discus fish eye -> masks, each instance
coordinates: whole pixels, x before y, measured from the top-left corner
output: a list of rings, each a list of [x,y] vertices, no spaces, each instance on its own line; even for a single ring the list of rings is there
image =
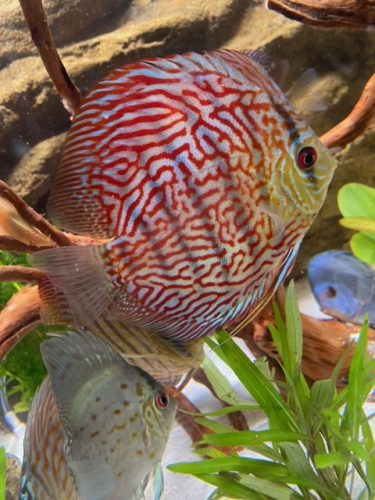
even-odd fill
[[[310,146],[307,146],[300,149],[297,155],[297,164],[300,169],[305,171],[309,171],[314,165],[316,162],[318,157],[318,153],[317,152],[314,148]]]
[[[335,288],[331,286],[328,286],[326,292],[326,296],[329,298],[334,298],[337,294],[337,292]]]
[[[169,401],[169,397],[167,393],[163,391],[158,391],[155,396],[155,403],[157,408],[163,410],[161,409],[165,409],[168,405]]]

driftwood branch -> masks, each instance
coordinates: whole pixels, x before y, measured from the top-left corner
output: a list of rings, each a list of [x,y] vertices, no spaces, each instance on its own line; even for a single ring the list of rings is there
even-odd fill
[[[180,394],[175,397],[178,402],[178,408],[176,416],[176,421],[180,424],[190,437],[193,443],[200,441],[207,432],[207,430],[198,424],[192,416],[185,412],[199,414],[199,410],[184,394]]]
[[[349,352],[343,363],[338,382],[339,386],[343,386],[343,381],[347,375],[355,349],[354,339],[359,333],[362,327],[333,320],[320,320],[301,314],[303,333],[303,349],[301,369],[310,384],[320,379],[326,379],[330,377],[335,367],[349,347]],[[268,325],[275,322],[272,309],[269,305],[256,320],[238,334],[245,342],[251,351],[256,357],[265,356],[276,373],[277,378],[283,379],[283,374],[279,365],[279,355],[268,329]],[[369,342],[375,342],[375,330],[369,329]],[[281,306],[279,310],[283,311],[283,298],[279,296],[277,301]]]
[[[28,333],[41,323],[40,314],[40,299],[37,286],[23,288],[11,298],[5,307],[0,313],[0,359],[3,359],[13,346]]]
[[[345,119],[322,136],[320,138],[323,143],[329,148],[342,148],[364,133],[368,128],[375,127],[375,75],[374,73],[367,83],[358,101],[349,115]]]
[[[268,0],[267,3],[268,8],[280,13],[289,18],[307,24],[327,28],[337,27],[341,28],[358,29],[370,29],[375,27],[375,4],[373,0]]]
[[[41,59],[56,89],[62,100],[65,107],[71,115],[75,114],[79,106],[81,98],[81,94],[70,78],[58,54],[55,43],[48,25],[46,17],[41,0],[19,0],[24,14],[25,19],[30,31],[32,39],[39,52]]]
[[[41,249],[39,247],[21,242],[14,238],[6,235],[0,235],[0,251],[20,252],[23,253],[32,253]]]
[[[0,180],[0,197],[4,198],[10,202],[22,218],[36,228],[59,246],[67,246],[72,244],[68,236],[63,232],[59,230],[45,219],[45,218],[36,212],[23,200],[4,182]]]
[[[20,265],[8,265],[4,266],[0,266],[0,282],[12,281],[29,282],[34,282],[39,280],[44,277],[43,273],[37,269],[25,267]]]
[[[0,250],[5,250],[19,252],[32,253],[43,248],[58,246],[62,246],[79,245],[79,246],[101,244],[105,240],[100,240],[87,236],[76,235],[62,231],[57,228],[41,215],[35,211],[28,205],[4,182],[0,180],[0,228],[2,221],[11,218],[12,215],[6,205],[6,207],[3,215],[2,210],[5,205],[1,200],[7,200],[13,211],[17,213],[23,221],[30,225],[30,243],[27,243],[7,234],[0,234]],[[37,245],[31,241],[34,236],[44,236],[44,238],[39,237],[35,240],[41,240],[44,245]],[[32,230],[37,230],[38,234],[33,235]],[[25,231],[24,237],[27,238],[27,231]]]

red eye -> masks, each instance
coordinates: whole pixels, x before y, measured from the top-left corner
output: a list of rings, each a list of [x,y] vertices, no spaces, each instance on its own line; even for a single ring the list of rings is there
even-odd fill
[[[301,170],[308,171],[313,167],[317,160],[318,156],[317,151],[312,147],[306,146],[308,147],[303,147],[298,153],[297,158],[297,162],[298,166]]]
[[[169,397],[167,393],[163,391],[160,391],[156,393],[155,398],[155,403],[157,408],[160,409],[165,409],[168,405],[169,401]]]

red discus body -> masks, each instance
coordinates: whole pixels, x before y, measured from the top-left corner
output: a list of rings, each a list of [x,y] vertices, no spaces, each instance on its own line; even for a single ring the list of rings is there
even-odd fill
[[[91,91],[83,102],[68,135],[59,169],[49,202],[49,214],[55,224],[67,230],[104,239],[105,243],[96,247],[52,249],[35,254],[34,261],[65,296],[69,305],[66,314],[80,325],[87,325],[103,312],[115,318],[152,329],[173,340],[186,341],[200,337],[257,312],[271,296],[292,264],[301,241],[322,203],[336,163],[313,132],[291,108],[284,95],[251,53],[217,51],[205,55],[191,53],[134,63],[114,71]]]

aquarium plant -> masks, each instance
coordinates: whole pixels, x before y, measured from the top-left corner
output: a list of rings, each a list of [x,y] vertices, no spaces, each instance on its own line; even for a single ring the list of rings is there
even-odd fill
[[[351,249],[354,255],[359,259],[371,265],[375,265],[375,189],[371,187],[358,183],[348,183],[341,188],[338,194],[338,204],[340,211],[344,217],[340,221],[342,226],[358,231],[352,237],[350,243]]]
[[[287,291],[285,321],[274,304],[276,326],[269,326],[275,344],[280,354],[280,364],[285,378],[284,382],[277,381],[263,359],[253,363],[233,340],[223,330],[212,339],[206,339],[208,346],[231,368],[248,392],[252,402],[239,398],[235,390],[210,360],[206,360],[204,368],[217,393],[230,406],[197,418],[198,422],[212,432],[204,437],[196,451],[208,459],[191,463],[181,463],[168,466],[172,471],[192,475],[215,486],[215,497],[225,496],[233,498],[286,500],[291,499],[352,499],[349,481],[359,479],[362,489],[359,499],[375,498],[375,455],[374,440],[368,417],[362,409],[374,384],[374,361],[367,355],[367,322],[362,328],[351,365],[347,385],[340,393],[335,389],[340,363],[336,368],[331,378],[317,381],[309,388],[301,370],[302,346],[302,328],[293,284]],[[248,412],[262,409],[267,420],[266,430],[237,431],[215,419],[234,411]]]
[[[4,380],[6,380],[7,392],[8,397],[15,395],[15,400],[14,411],[19,412],[23,412],[28,410],[35,392],[44,377],[46,372],[40,353],[39,344],[44,340],[46,333],[46,327],[39,327],[20,341],[0,364],[0,377]],[[20,290],[22,285],[16,282],[0,282],[0,310],[2,309],[13,294]],[[20,265],[27,266],[28,264],[26,255],[7,252],[0,252],[0,265]]]

